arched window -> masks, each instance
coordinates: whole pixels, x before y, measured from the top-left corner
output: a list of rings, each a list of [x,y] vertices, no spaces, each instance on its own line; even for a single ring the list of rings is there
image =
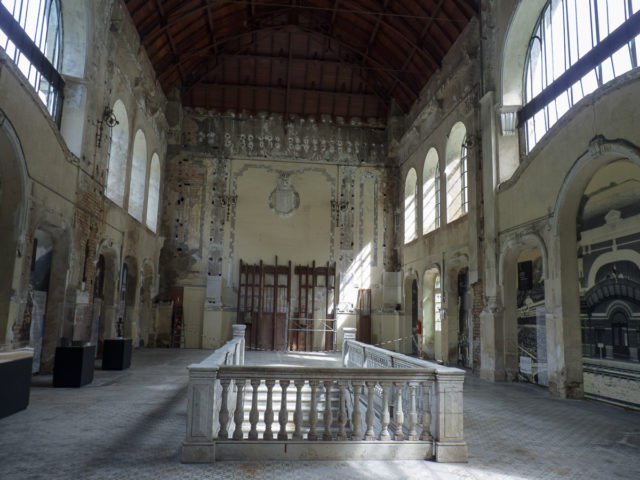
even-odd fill
[[[159,203],[160,179],[161,175],[160,168],[160,163],[158,155],[155,152],[152,157],[150,169],[148,190],[148,194],[146,218],[146,224],[152,231],[156,232],[157,228],[158,211]]]
[[[439,214],[437,210],[440,204],[439,199],[439,163],[438,155],[435,149],[431,148],[427,154],[423,168],[422,198],[423,204],[423,234],[426,234],[438,228],[439,226]]]
[[[146,139],[142,130],[138,130],[135,136],[133,147],[132,166],[131,171],[128,210],[129,214],[142,223],[144,207],[147,160],[147,150]]]
[[[461,177],[461,185],[462,207],[462,213],[464,214],[468,213],[469,205],[469,196],[468,173],[468,149],[467,138],[466,135],[462,142],[461,149],[460,163]]]
[[[540,16],[530,41],[524,69],[524,100],[526,104],[519,114],[519,123],[524,126],[524,136],[526,151],[530,151],[552,126],[571,108],[584,97],[614,78],[638,66],[640,44],[637,36],[640,31],[640,0],[548,0]]]
[[[437,229],[441,226],[441,171],[439,161],[437,162],[434,176],[435,190],[435,223]]]
[[[450,222],[460,217],[466,213],[465,201],[468,196],[468,184],[466,176],[466,148],[462,148],[466,137],[466,128],[463,123],[457,122],[453,127],[449,135],[446,152],[446,164],[445,175],[446,179],[447,217],[447,222]]]
[[[114,103],[113,113],[118,122],[111,130],[106,177],[105,195],[115,203],[121,207],[124,205],[124,196],[126,176],[126,169],[129,141],[129,124],[126,109],[122,101],[118,100]]]
[[[404,240],[405,244],[408,243],[417,238],[417,174],[415,169],[411,168],[406,176],[404,195]]]
[[[58,125],[60,124],[62,93],[64,89],[64,82],[59,74],[62,52],[62,23],[59,0],[0,0],[0,45],[12,59],[34,88],[42,101]]]

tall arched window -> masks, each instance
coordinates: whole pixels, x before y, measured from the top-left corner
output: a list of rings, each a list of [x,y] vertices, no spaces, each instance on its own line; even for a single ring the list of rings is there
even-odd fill
[[[0,0],[0,45],[12,59],[34,88],[51,115],[59,126],[64,83],[59,73],[62,54],[62,22],[59,0]]]
[[[129,124],[126,109],[122,101],[118,100],[114,103],[113,113],[118,123],[111,129],[105,187],[105,195],[115,203],[121,207],[124,205],[124,196],[126,176],[126,169],[129,141]]]
[[[148,194],[146,218],[146,224],[152,231],[156,232],[157,228],[158,211],[159,203],[160,178],[161,176],[160,167],[160,163],[158,155],[155,152],[152,157],[150,169],[148,190]]]
[[[519,114],[519,124],[524,126],[524,136],[526,151],[530,151],[552,126],[571,108],[584,97],[614,78],[638,66],[640,43],[637,36],[640,32],[640,0],[548,0],[540,16],[530,41],[524,68],[524,100],[526,104]]]
[[[446,164],[445,175],[446,179],[447,217],[447,222],[450,222],[460,217],[466,213],[465,206],[465,199],[468,195],[467,190],[466,167],[466,150],[462,146],[465,141],[466,135],[466,128],[463,123],[459,122],[452,127],[447,144],[446,155]],[[464,157],[461,155],[465,153]]]
[[[461,148],[460,165],[461,174],[461,179],[462,213],[464,214],[468,213],[469,205],[469,196],[468,173],[468,150],[467,137],[465,136],[462,142]]]
[[[142,223],[143,216],[145,193],[146,172],[147,164],[147,148],[145,135],[142,130],[138,130],[135,136],[133,147],[132,164],[131,171],[129,197],[128,210],[129,214]]]
[[[417,238],[417,174],[415,169],[411,168],[406,176],[404,195],[404,240],[405,244],[408,243]]]
[[[438,155],[435,149],[431,148],[427,154],[423,168],[422,198],[423,204],[423,234],[426,234],[438,228],[439,226],[439,216],[437,209],[439,206],[439,176]]]

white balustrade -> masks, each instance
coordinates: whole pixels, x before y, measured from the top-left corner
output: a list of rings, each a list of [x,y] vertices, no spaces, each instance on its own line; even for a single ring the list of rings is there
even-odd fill
[[[236,351],[245,343],[238,333],[223,352],[217,351],[203,363],[190,366],[187,441],[183,444],[183,462],[213,462],[216,458],[241,459],[261,454],[265,458],[349,458],[350,452],[360,455],[371,446],[371,458],[435,458],[439,461],[466,461],[466,447],[462,435],[462,385],[464,372],[411,358],[366,345],[349,338],[343,341],[344,368],[325,368],[242,366],[243,356]],[[262,391],[267,391],[263,417],[261,422],[259,399]],[[275,441],[272,426],[276,413],[279,426]],[[231,417],[235,426],[231,440],[229,434]],[[370,368],[371,364],[383,364],[387,368]],[[318,422],[322,423],[322,435],[318,431]],[[288,421],[291,410],[293,421]]]

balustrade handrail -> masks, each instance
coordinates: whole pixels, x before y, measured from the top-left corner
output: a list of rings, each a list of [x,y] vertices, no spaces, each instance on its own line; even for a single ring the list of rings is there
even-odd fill
[[[330,380],[349,379],[359,379],[383,381],[421,381],[434,380],[436,370],[432,368],[419,369],[377,368],[312,368],[299,366],[275,367],[253,366],[220,366],[218,370],[218,378],[272,379],[325,379]]]

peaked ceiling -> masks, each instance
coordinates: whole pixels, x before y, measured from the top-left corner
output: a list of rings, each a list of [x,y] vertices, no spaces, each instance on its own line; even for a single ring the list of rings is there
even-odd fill
[[[317,115],[386,119],[393,99],[404,112],[408,111],[418,97],[421,90],[477,10],[476,0],[124,0],[165,93],[179,87],[184,105],[209,109],[306,115]]]

